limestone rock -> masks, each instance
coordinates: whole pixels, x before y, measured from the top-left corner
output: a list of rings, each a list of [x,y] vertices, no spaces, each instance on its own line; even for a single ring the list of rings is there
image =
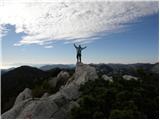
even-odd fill
[[[81,84],[83,84],[89,80],[94,80],[98,78],[96,71],[96,69],[95,68],[85,64],[81,63],[77,63],[77,64],[74,76],[74,80],[72,80],[72,82],[66,84],[60,91],[67,99],[76,99],[78,98],[80,94],[79,89]]]
[[[64,71],[61,71],[57,76],[57,77],[52,78],[48,81],[50,85],[54,88],[56,87],[60,87],[62,85],[66,83],[70,76],[68,72]]]
[[[43,94],[41,98],[42,99],[44,99],[48,97],[49,96],[49,92],[48,94],[47,92]]]
[[[32,98],[32,92],[29,88],[25,88],[23,92],[20,93],[17,97],[15,101],[15,104],[14,105],[18,104],[23,101],[29,98]]]
[[[26,100],[25,100],[19,103],[20,104],[15,104],[11,109],[4,113],[3,113],[1,117],[7,119],[14,119],[18,117],[18,115],[19,115],[26,104],[31,104],[29,103],[33,100],[31,98]]]
[[[19,118],[29,118],[36,119],[34,118],[39,119],[50,118],[52,114],[53,114],[58,110],[58,106],[52,101],[49,100],[49,99],[46,99],[42,100],[34,100],[29,104],[24,107],[21,111],[21,113],[16,117]]]
[[[73,81],[75,77],[75,72],[68,80],[66,84],[66,85],[72,82]]]
[[[57,82],[56,87],[59,88],[63,85],[65,85],[68,80],[70,76],[68,72],[64,71],[61,71],[57,76]]]
[[[69,73],[65,71],[61,71],[57,76],[57,77],[58,80],[62,79],[66,80],[70,77]]]
[[[106,80],[107,81],[113,82],[113,78],[108,76],[104,74],[103,76],[102,74],[102,79]]]
[[[94,80],[98,78],[96,71],[96,69],[95,68],[85,64],[81,63],[77,63],[77,66],[75,72],[75,78],[73,82],[75,82],[77,84],[82,84],[89,80]]]
[[[135,80],[138,80],[138,78],[130,75],[123,75],[123,79],[128,80],[133,80],[131,79]]]

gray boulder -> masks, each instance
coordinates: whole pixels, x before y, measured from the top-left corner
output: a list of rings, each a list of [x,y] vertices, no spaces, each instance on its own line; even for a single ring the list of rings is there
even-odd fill
[[[48,99],[42,99],[44,100],[37,99],[39,100],[32,100],[29,104],[25,105],[23,109],[22,109],[20,113],[17,117],[18,118],[24,118],[35,119],[39,119],[50,118],[52,114],[53,114],[58,110],[58,106],[54,103],[55,102]]]
[[[135,80],[138,80],[138,78],[130,75],[123,75],[123,79],[128,80],[133,80],[131,79]]]
[[[90,80],[94,80],[98,78],[96,71],[96,69],[95,68],[88,65],[86,65],[82,63],[77,63],[77,66],[75,72],[75,78],[73,82],[77,84],[77,85],[82,84],[83,84],[87,81]]]
[[[48,94],[47,92],[43,94],[41,98],[41,99],[45,99],[49,97],[49,92]]]
[[[64,80],[68,80],[69,76],[70,77],[69,73],[65,71],[61,71],[57,76],[58,81],[59,80],[63,79]]]
[[[63,85],[65,85],[68,80],[70,76],[68,72],[64,71],[61,71],[57,76],[57,82],[56,87],[58,88],[62,86]]]
[[[104,79],[106,81],[113,82],[113,78],[108,76],[104,74],[103,76],[102,74],[102,79]]]
[[[27,99],[32,98],[32,92],[29,88],[25,88],[24,91],[19,94],[16,99],[14,105],[18,104],[23,101]]]
[[[57,76],[57,77],[52,78],[48,81],[50,85],[54,88],[55,87],[59,87],[64,84],[66,83],[70,76],[68,72],[64,71],[61,71]]]

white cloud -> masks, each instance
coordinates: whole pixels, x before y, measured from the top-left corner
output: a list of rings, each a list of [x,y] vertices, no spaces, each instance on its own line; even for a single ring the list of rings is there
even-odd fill
[[[50,45],[48,46],[44,46],[44,48],[52,48],[54,47]]]
[[[6,36],[9,30],[3,25],[0,25],[0,39],[1,41],[3,36],[4,38],[5,34]]]
[[[158,12],[158,1],[136,2],[111,2],[107,1],[93,2],[20,2],[12,2],[8,1],[3,3],[0,8],[0,32],[2,33],[4,25],[8,24],[15,25],[16,29],[16,33],[24,32],[26,34],[19,42],[14,44],[17,46],[29,44],[33,44],[44,45],[45,43],[49,43],[54,41],[63,40],[67,40],[67,42],[65,43],[82,41],[85,42],[90,41],[96,37],[96,38],[101,36],[103,32],[108,33],[115,32],[121,30],[127,26],[126,23],[131,23],[138,19],[137,18],[153,14]]]

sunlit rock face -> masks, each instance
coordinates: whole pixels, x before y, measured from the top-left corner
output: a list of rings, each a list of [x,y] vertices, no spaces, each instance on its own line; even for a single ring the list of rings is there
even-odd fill
[[[3,114],[2,113],[2,118],[8,118],[12,119],[19,118],[29,118],[27,119],[35,118],[39,119],[39,118],[43,119],[44,118],[68,118],[68,114],[70,111],[74,106],[78,106],[78,103],[75,101],[79,98],[80,94],[79,89],[81,84],[85,84],[88,80],[94,80],[98,78],[95,68],[85,64],[81,63],[77,63],[76,68],[74,75],[69,78],[67,73],[61,72],[61,73],[57,78],[61,76],[64,76],[68,77],[69,79],[67,83],[55,94],[50,95],[43,95],[46,97],[40,98],[30,98],[33,96],[30,96],[31,91],[29,89],[25,89],[22,93],[19,94],[17,98],[14,106],[8,111]],[[24,96],[24,99],[20,99],[21,97],[19,96]]]
[[[113,78],[108,76],[104,74],[103,76],[102,74],[102,79],[105,79],[103,80],[108,81],[113,82]]]
[[[123,79],[128,80],[138,80],[138,78],[130,75],[123,75]]]
[[[17,97],[15,101],[15,104],[14,105],[18,104],[23,101],[27,99],[32,98],[32,92],[29,88],[25,88],[23,92],[20,93]]]
[[[58,87],[59,85],[64,84],[67,82],[70,77],[69,73],[65,71],[61,71],[57,76],[57,77],[52,78],[49,80],[49,84],[54,88],[54,87]]]

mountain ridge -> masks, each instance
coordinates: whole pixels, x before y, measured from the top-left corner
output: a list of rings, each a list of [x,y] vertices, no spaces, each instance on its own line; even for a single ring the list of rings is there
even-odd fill
[[[35,86],[35,85],[40,84],[50,77],[56,77],[61,70],[69,72],[70,75],[74,74],[74,68],[70,69],[66,69],[54,68],[47,71],[44,71],[39,69],[35,67],[26,66],[22,66],[20,67],[19,67],[9,71],[2,75],[2,113],[12,107],[14,101],[16,96],[24,89],[27,87],[32,88],[36,87]],[[145,68],[144,70],[158,74],[159,72],[159,63],[153,64],[140,64],[141,63],[134,65],[135,64],[129,65],[115,64],[111,64],[110,66],[107,64],[88,64],[91,66],[95,67],[96,70],[98,74],[102,75],[105,74],[111,76],[118,73],[119,74],[126,75],[124,74],[136,76],[137,73],[136,72],[137,68]],[[6,94],[9,94],[14,97],[7,97],[7,99],[4,97],[8,95]],[[59,88],[58,86],[58,88],[57,91]],[[14,91],[16,90],[17,92]],[[12,75],[13,74],[15,75]],[[61,83],[60,84],[61,86]]]
[[[46,98],[40,99],[35,99],[35,100],[31,98],[24,99],[19,100],[20,102],[15,104],[10,110],[2,114],[2,118],[45,118],[68,118],[68,113],[73,106],[77,105],[77,102],[74,100],[78,98],[80,94],[79,89],[80,85],[90,80],[94,80],[99,76],[97,76],[95,68],[88,65],[82,64],[83,63],[78,63],[76,67],[74,76],[72,81],[65,85],[56,93]],[[30,90],[26,89],[19,95],[24,95],[23,99],[24,97],[25,98],[26,92]],[[22,98],[18,96],[17,98]]]

